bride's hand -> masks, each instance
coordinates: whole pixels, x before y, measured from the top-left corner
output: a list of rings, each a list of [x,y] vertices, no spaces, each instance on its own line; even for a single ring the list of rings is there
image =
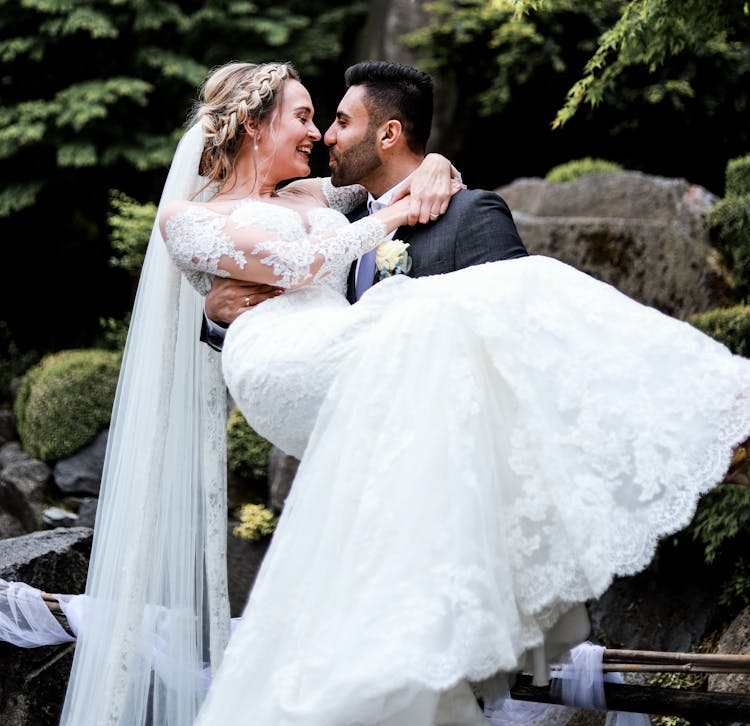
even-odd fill
[[[462,183],[460,174],[444,156],[432,153],[426,156],[420,165],[402,184],[393,194],[393,203],[406,197],[410,200],[408,217],[405,223],[411,225],[434,221],[447,210],[451,196],[461,189],[467,188]]]

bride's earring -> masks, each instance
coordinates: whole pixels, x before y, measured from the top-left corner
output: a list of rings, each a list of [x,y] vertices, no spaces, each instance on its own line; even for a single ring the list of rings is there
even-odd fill
[[[254,137],[253,146],[254,151],[256,151],[257,152],[259,147],[257,137],[258,136]]]

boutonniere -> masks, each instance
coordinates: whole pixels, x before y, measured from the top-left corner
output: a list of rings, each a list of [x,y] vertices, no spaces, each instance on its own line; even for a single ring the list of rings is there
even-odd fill
[[[375,258],[379,279],[383,279],[398,274],[408,274],[412,265],[412,261],[407,252],[409,244],[397,239],[386,240],[379,244],[376,250]]]

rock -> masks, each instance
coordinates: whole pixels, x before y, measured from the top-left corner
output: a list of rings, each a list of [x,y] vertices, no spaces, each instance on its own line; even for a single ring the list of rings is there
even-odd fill
[[[719,585],[702,571],[691,574],[676,566],[663,566],[655,574],[648,570],[638,575],[616,579],[601,597],[587,604],[592,628],[591,641],[615,648],[688,652],[703,641],[710,633],[720,611],[715,596]]]
[[[18,648],[6,643],[0,643],[0,722],[5,726],[54,726],[58,723],[73,657],[74,648],[73,644],[26,649]],[[38,532],[0,542],[0,578],[12,581],[21,581],[49,592],[58,593],[80,593],[84,590],[92,537],[92,529],[77,527]]]
[[[23,526],[16,517],[4,511],[0,510],[0,540],[19,536],[25,534],[26,531]]]
[[[70,457],[58,461],[55,465],[53,475],[55,483],[60,490],[67,494],[87,494],[98,495],[100,487],[108,434],[106,430],[99,433],[93,442]]]
[[[92,497],[86,497],[81,500],[77,512],[78,518],[77,525],[80,526],[93,528],[94,526],[98,503],[98,498]]]
[[[748,606],[736,617],[722,635],[717,646],[716,652],[722,654],[750,655],[750,606]],[[750,693],[750,674],[738,674],[713,674],[709,676],[708,685],[708,691],[742,693]]]
[[[299,460],[286,454],[281,450],[274,446],[269,453],[268,468],[269,496],[271,508],[277,513],[282,511],[285,500],[289,493],[299,465]]]
[[[29,533],[44,528],[43,512],[46,507],[46,502],[49,492],[48,486],[51,476],[51,470],[44,462],[31,458],[24,454],[3,468],[0,474],[0,506],[19,520]]]
[[[11,441],[0,446],[0,472],[9,465],[20,460],[30,458],[23,450],[19,441]]]
[[[0,722],[5,726],[56,726],[59,722],[74,652],[74,644],[26,649],[17,648],[7,643],[0,643]]]
[[[48,592],[77,594],[84,591],[88,568],[93,530],[85,527],[71,527],[40,531],[13,538],[0,541],[0,579],[12,581],[21,581]]]
[[[44,524],[53,528],[58,527],[68,527],[77,525],[78,515],[74,512],[56,506],[45,509],[42,514]]]
[[[16,433],[15,416],[11,410],[7,409],[0,409],[0,445],[15,439],[17,435]]]
[[[704,311],[731,302],[731,291],[728,287],[718,252],[712,247],[704,219],[706,213],[718,199],[705,189],[681,179],[671,179],[630,171],[589,175],[565,184],[554,184],[538,178],[522,178],[496,190],[510,206],[520,234],[530,253],[554,257],[614,286],[634,299],[677,317]]]

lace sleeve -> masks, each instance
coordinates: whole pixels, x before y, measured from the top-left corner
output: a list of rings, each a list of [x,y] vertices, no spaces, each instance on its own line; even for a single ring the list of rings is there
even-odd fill
[[[237,223],[229,217],[199,205],[182,202],[166,212],[164,227],[166,244],[173,262],[189,278],[199,272],[292,288],[319,281],[339,267],[349,264],[364,253],[377,246],[386,234],[386,226],[373,215],[323,235],[290,240],[276,238],[268,232],[253,226]]]
[[[330,208],[335,209],[345,214],[348,213],[367,200],[368,193],[365,187],[357,184],[338,187],[333,185],[330,178],[326,177],[321,179],[321,188],[324,195]]]

